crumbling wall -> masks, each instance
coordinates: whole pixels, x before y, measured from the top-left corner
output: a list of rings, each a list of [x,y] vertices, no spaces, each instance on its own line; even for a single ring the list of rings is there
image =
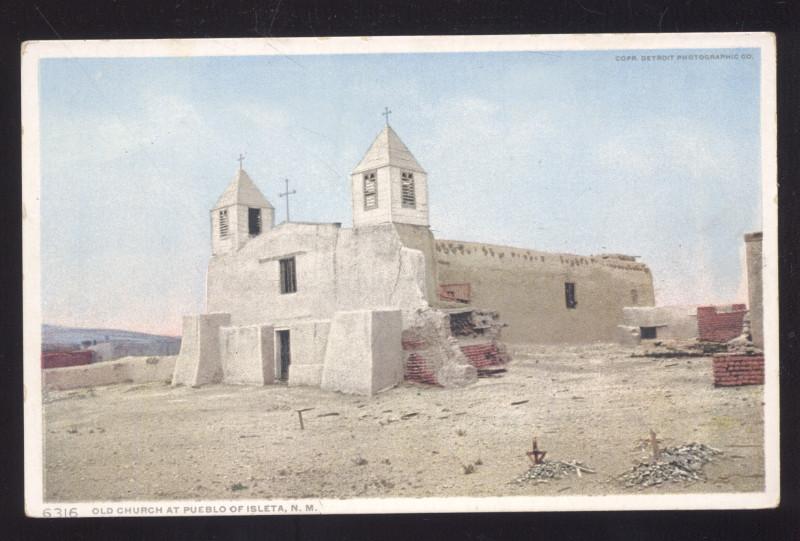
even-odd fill
[[[408,320],[402,334],[402,345],[406,355],[404,369],[405,377],[408,381],[452,387],[463,386],[475,382],[477,378],[477,369],[470,364],[469,360],[462,350],[457,339],[451,335],[449,316],[440,310],[425,309],[408,314]]]
[[[697,308],[698,335],[698,339],[702,341],[717,342],[727,342],[741,335],[743,328],[744,318],[746,314],[746,306],[743,304],[732,304],[734,305],[716,306],[703,306]]]

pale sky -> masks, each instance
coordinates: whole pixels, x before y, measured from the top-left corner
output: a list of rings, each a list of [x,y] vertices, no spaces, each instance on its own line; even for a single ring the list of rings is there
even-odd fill
[[[42,258],[43,322],[179,334],[181,315],[203,312],[205,271],[210,254],[209,210],[235,174],[239,152],[246,155],[244,167],[276,209],[278,222],[284,220],[283,177],[291,179],[293,220],[351,223],[349,175],[383,125],[382,108],[391,108],[390,123],[429,174],[431,228],[437,237],[584,254],[615,252],[640,256],[653,272],[658,305],[744,301],[741,253],[744,233],[760,229],[759,50],[717,51],[753,54],[753,59],[620,63],[617,52],[414,54],[122,59],[48,59],[41,61]]]

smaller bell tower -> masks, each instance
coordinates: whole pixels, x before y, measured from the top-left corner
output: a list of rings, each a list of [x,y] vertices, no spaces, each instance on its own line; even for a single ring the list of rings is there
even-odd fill
[[[427,174],[396,133],[388,123],[388,116],[391,111],[387,110],[383,113],[386,117],[386,125],[376,138],[363,158],[351,173],[351,184],[354,227],[387,223],[395,223],[429,227],[427,180]]]
[[[274,228],[274,208],[263,195],[242,167],[242,161],[244,157],[239,156],[240,165],[232,181],[220,197],[210,212],[212,247],[212,255],[219,255],[237,251],[252,238]]]

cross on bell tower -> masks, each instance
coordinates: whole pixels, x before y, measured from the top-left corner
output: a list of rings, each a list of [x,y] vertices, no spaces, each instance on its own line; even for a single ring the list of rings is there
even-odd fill
[[[245,158],[245,156],[240,153],[238,158],[237,159],[238,163],[239,161],[239,170],[242,170],[243,168],[243,162]]]
[[[389,115],[393,112],[387,107],[386,106],[384,110],[381,114],[385,117],[385,122],[386,126],[389,126]]]
[[[295,194],[296,194],[296,190],[289,191],[289,179],[285,177],[286,191],[278,195],[282,198],[285,197],[286,199],[286,220],[287,224],[290,220],[289,207],[289,196]]]

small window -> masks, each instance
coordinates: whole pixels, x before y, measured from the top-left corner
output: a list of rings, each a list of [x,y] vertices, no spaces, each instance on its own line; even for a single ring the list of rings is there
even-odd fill
[[[363,175],[364,189],[364,206],[365,210],[373,209],[378,207],[378,200],[376,176],[376,172],[370,172]]]
[[[255,236],[260,234],[262,229],[261,209],[257,208],[248,208],[248,228],[250,236]]]
[[[291,257],[279,260],[280,268],[280,289],[282,294],[293,293],[297,291],[295,264],[295,257]]]
[[[414,177],[412,172],[403,172],[401,175],[402,186],[401,191],[402,206],[408,208],[415,208],[416,206],[415,194]]]
[[[631,297],[631,302],[634,307],[638,304],[638,292],[635,288],[630,291]]]
[[[575,309],[577,306],[576,294],[575,287],[575,283],[567,282],[565,284],[565,295],[566,307],[569,309]]]
[[[223,209],[219,211],[219,234],[220,238],[225,238],[229,235],[228,209]]]
[[[657,327],[640,327],[640,333],[641,339],[657,339]]]

